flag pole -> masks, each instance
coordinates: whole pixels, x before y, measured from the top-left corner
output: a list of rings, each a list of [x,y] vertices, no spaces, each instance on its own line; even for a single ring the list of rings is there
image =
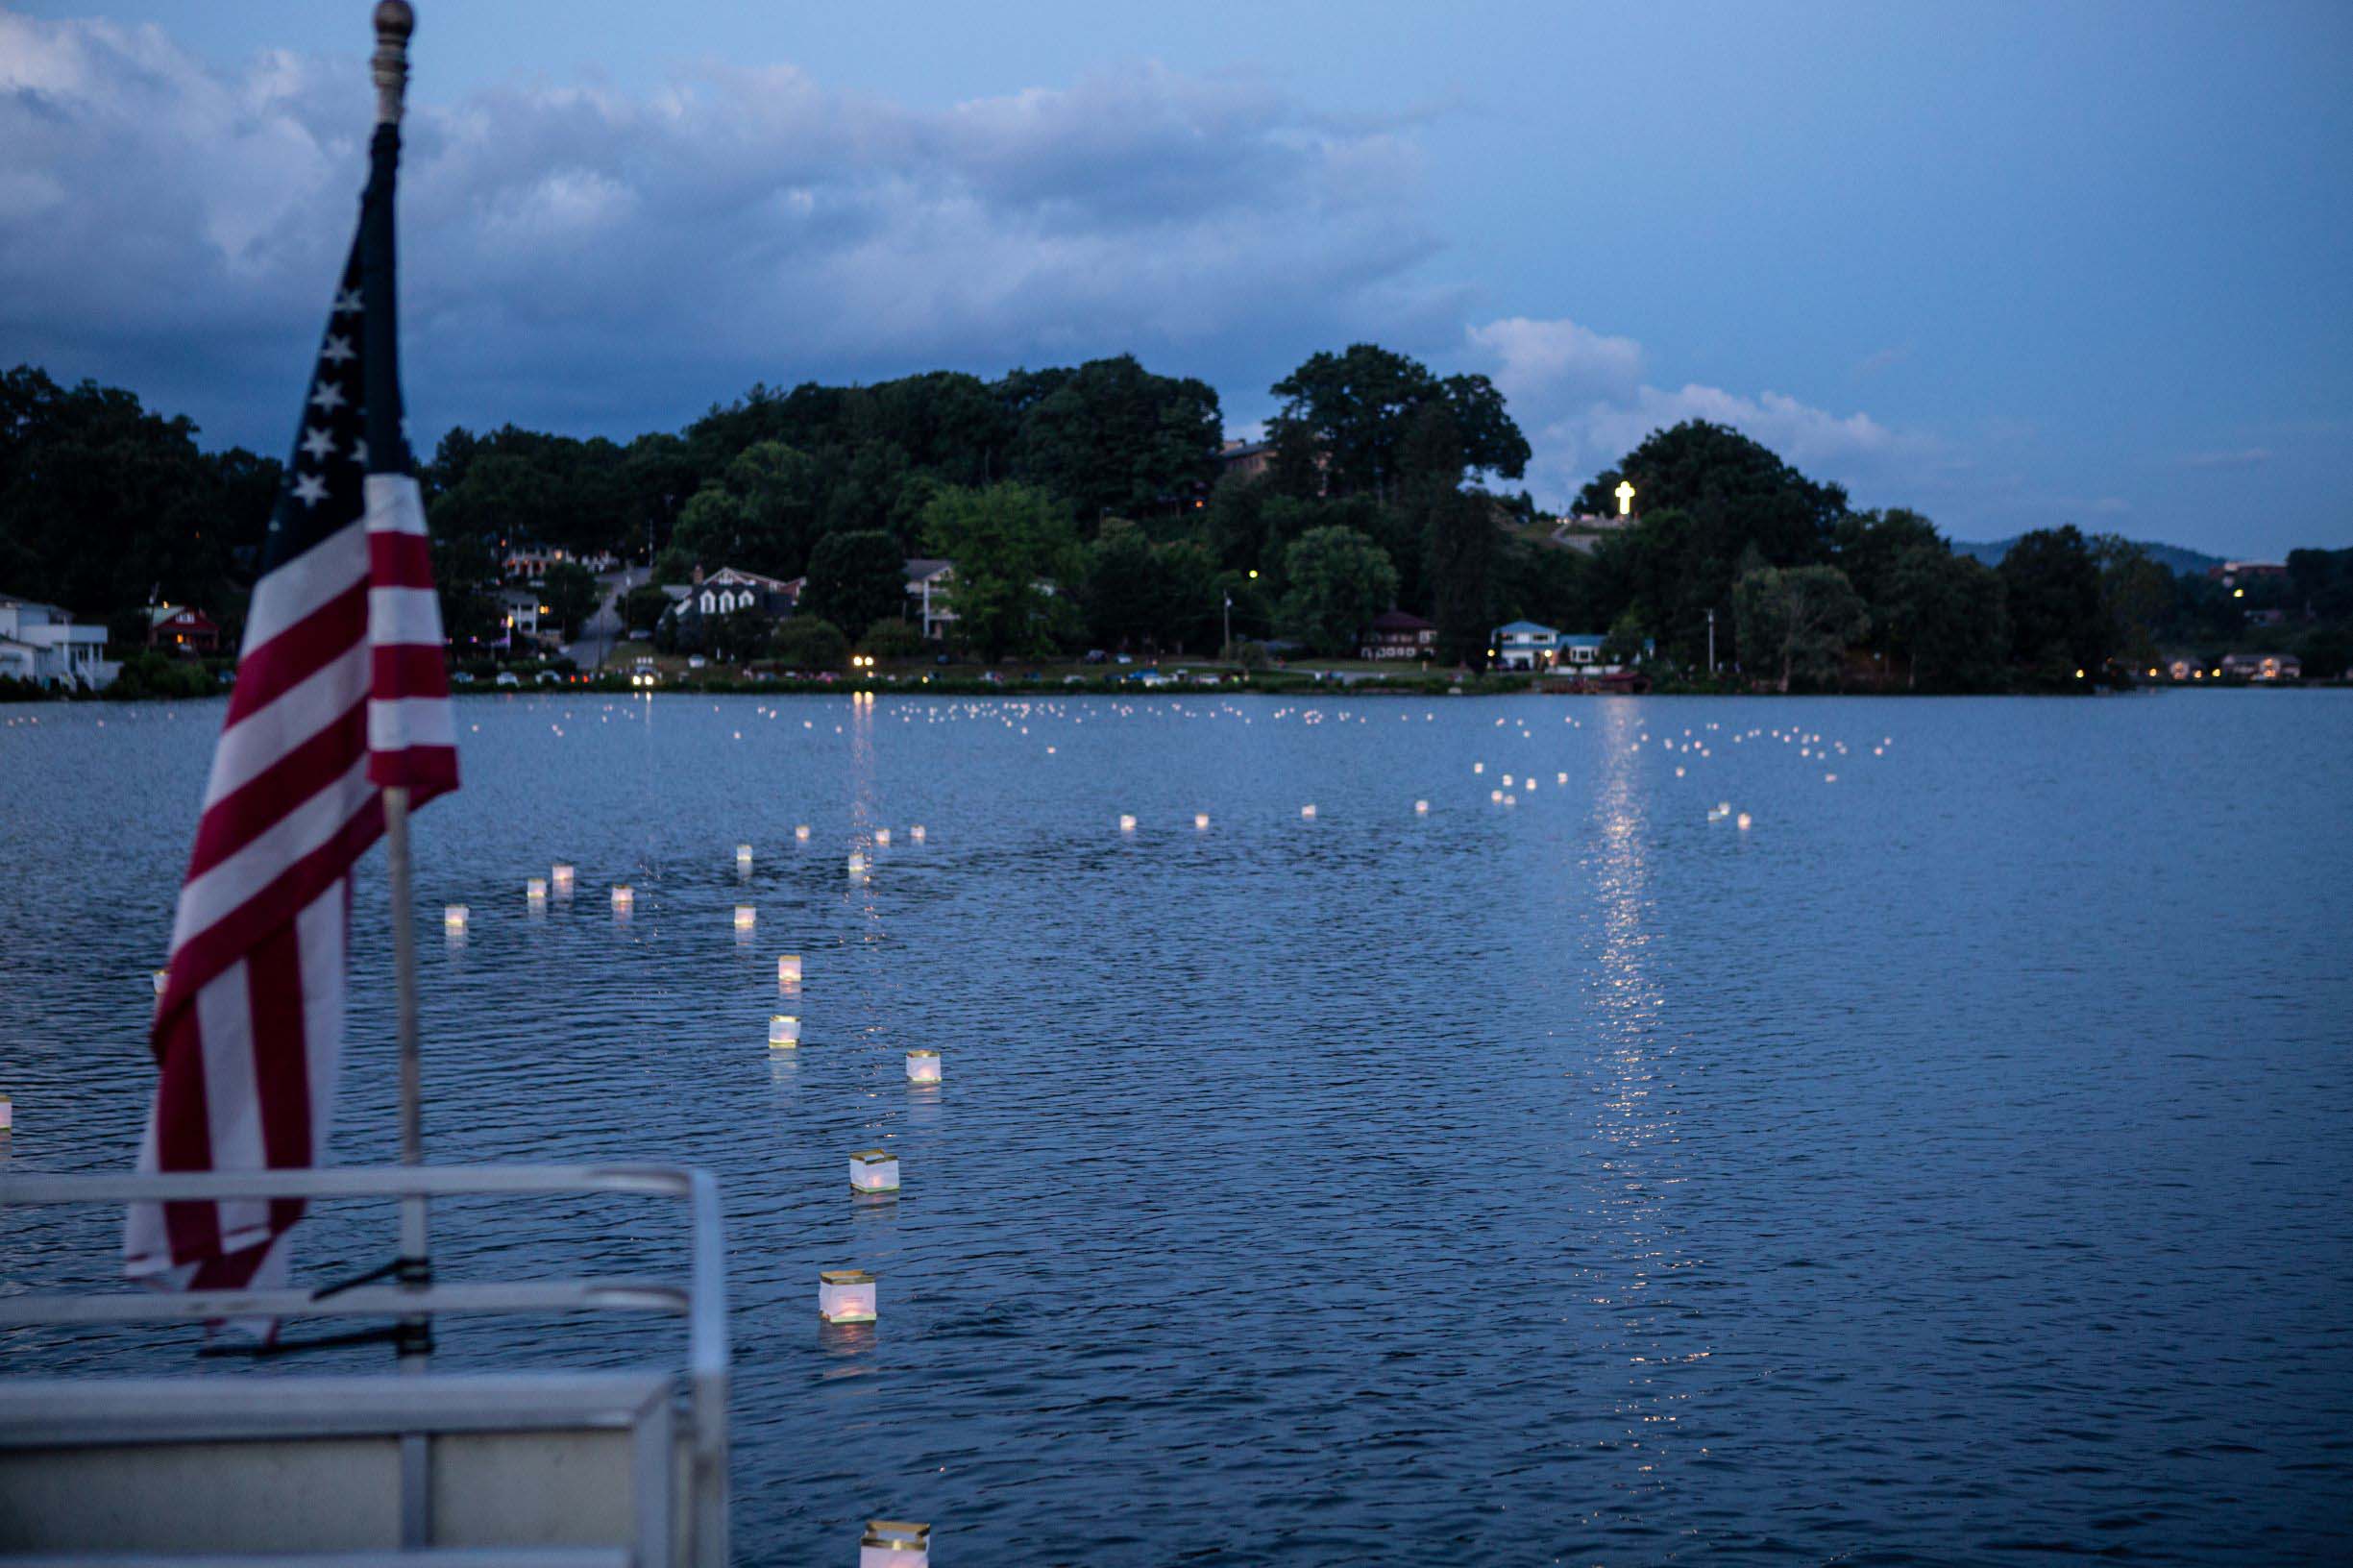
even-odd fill
[[[379,0],[372,16],[377,44],[370,65],[377,93],[377,128],[362,261],[371,449],[380,455],[404,449],[398,395],[391,180],[407,75],[407,47],[416,20],[406,0]],[[387,786],[382,791],[396,990],[396,1038],[399,1060],[401,1164],[407,1168],[422,1165],[422,1078],[408,818],[411,793],[405,786]],[[428,1441],[423,1433],[404,1433],[401,1442],[401,1536],[404,1549],[421,1549],[431,1543],[432,1507]],[[429,1211],[424,1194],[408,1193],[401,1198],[398,1282],[404,1287],[422,1289],[431,1285]],[[396,1341],[403,1373],[427,1371],[432,1349],[429,1317],[403,1318]],[[405,471],[404,457],[392,471]]]

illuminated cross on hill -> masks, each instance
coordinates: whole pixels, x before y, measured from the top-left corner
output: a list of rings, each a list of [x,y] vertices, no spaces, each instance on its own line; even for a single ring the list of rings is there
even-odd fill
[[[1636,491],[1630,481],[1622,479],[1614,491],[1619,502],[1619,515],[1624,516],[1630,515],[1631,501]]]

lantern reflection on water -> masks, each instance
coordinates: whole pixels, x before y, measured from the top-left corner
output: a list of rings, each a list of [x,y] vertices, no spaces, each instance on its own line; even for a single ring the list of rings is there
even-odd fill
[[[884,1520],[869,1520],[862,1541],[858,1568],[928,1568],[928,1538],[931,1527],[928,1523]]]
[[[848,1158],[850,1185],[855,1191],[862,1193],[896,1192],[900,1187],[899,1163],[895,1156],[882,1148],[853,1152]]]
[[[820,1281],[820,1312],[825,1322],[840,1324],[872,1323],[877,1317],[876,1286],[874,1276],[864,1270],[821,1270]]]

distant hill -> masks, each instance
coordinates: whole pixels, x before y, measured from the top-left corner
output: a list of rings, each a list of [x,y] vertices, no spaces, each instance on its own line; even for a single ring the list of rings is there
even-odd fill
[[[2183,548],[2155,542],[2135,541],[2151,558],[2166,566],[2178,576],[2196,576],[2223,563],[2223,558]],[[2015,537],[1994,542],[1952,541],[1950,548],[1955,552],[1973,557],[1990,566],[1998,565],[2016,542]]]

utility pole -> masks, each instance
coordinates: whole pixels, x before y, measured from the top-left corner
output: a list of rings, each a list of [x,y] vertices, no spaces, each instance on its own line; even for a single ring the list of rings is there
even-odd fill
[[[1232,600],[1230,591],[1222,591],[1223,606],[1223,640],[1221,644],[1220,659],[1231,657],[1232,643],[1231,630],[1231,616]]]
[[[1712,607],[1705,610],[1708,631],[1708,667],[1711,678],[1716,673],[1715,635],[1715,625],[1716,613]]]

